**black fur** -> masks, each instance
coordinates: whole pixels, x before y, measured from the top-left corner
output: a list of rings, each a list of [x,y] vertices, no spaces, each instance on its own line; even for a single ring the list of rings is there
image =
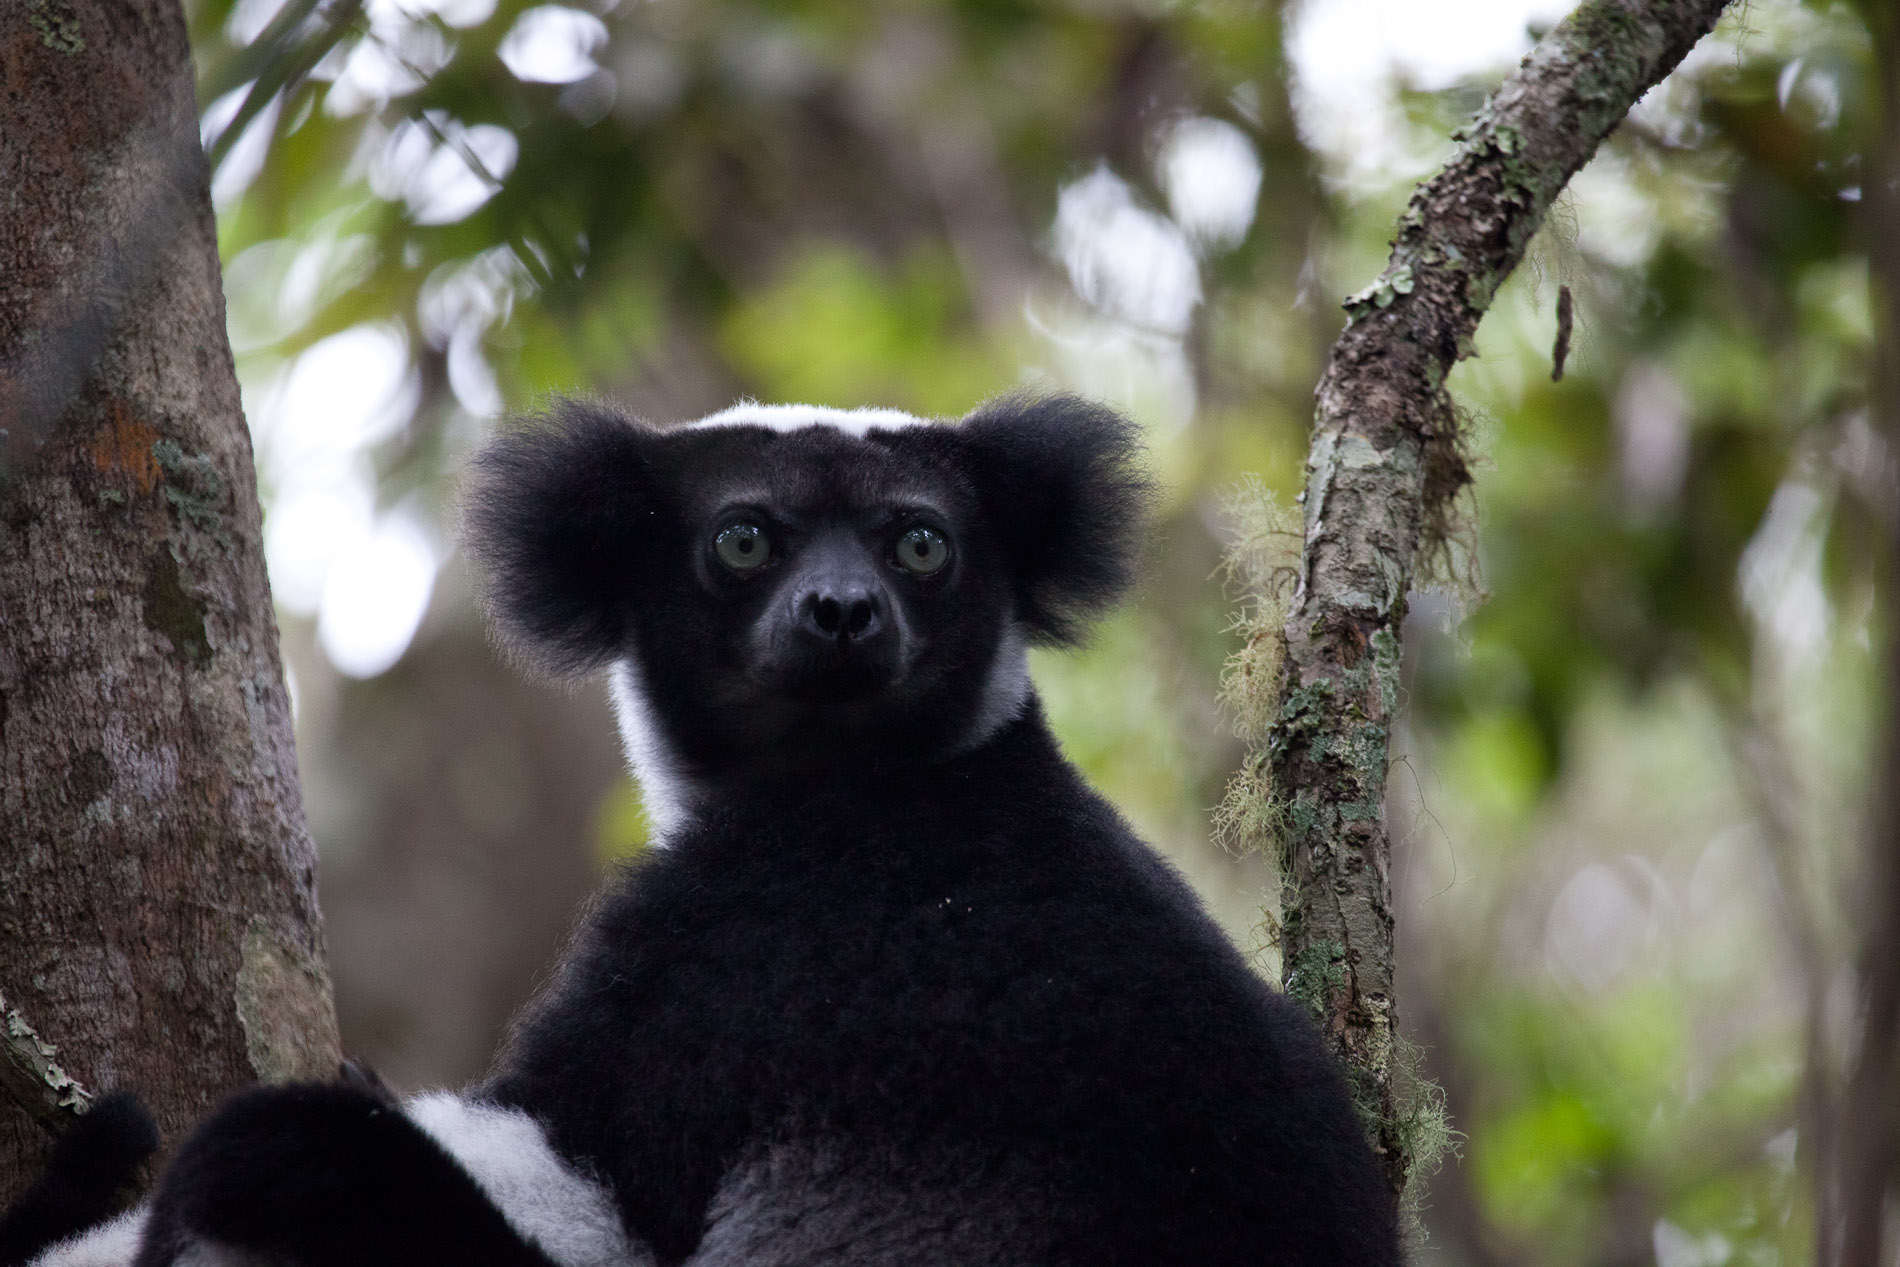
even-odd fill
[[[1141,542],[1140,531],[1155,489],[1139,463],[1140,441],[1133,423],[1104,406],[1069,395],[1009,398],[986,404],[958,428],[970,454],[973,481],[981,491],[987,516],[1008,548],[1019,616],[1042,643],[1071,645],[1081,640],[1087,623],[1114,605],[1129,587]]]
[[[380,1092],[341,1082],[260,1089],[232,1098],[187,1139],[166,1171],[156,1195],[137,1267],[167,1267],[194,1242],[205,1241],[269,1263],[285,1262],[304,1267],[357,1267],[370,1262],[426,1267],[555,1267],[551,1260],[516,1234],[467,1173]]]
[[[555,983],[519,1024],[482,1095],[538,1118],[559,1155],[610,1190],[629,1229],[667,1267],[879,1267],[926,1263],[955,1267],[1382,1267],[1399,1262],[1393,1211],[1337,1072],[1300,1013],[1254,974],[1180,881],[1063,760],[1021,675],[1024,639],[1068,642],[1127,585],[1149,492],[1132,427],[1107,409],[1063,397],[998,401],[958,424],[870,431],[719,426],[662,432],[577,403],[503,437],[477,461],[466,522],[499,633],[519,653],[551,671],[634,665],[684,810],[664,844],[613,884]],[[520,1240],[477,1211],[444,1157],[360,1092],[259,1092],[211,1123],[166,1180],[157,1218],[204,1230],[241,1215],[246,1245],[268,1238],[298,1265],[360,1260],[404,1260],[444,1236],[470,1261],[522,1262]],[[947,563],[927,575],[904,567],[899,545],[920,526],[948,541]],[[719,534],[736,523],[762,534],[771,556],[721,562]]]
[[[564,571],[556,611],[627,601],[621,643],[596,650],[643,664],[653,705],[692,779],[719,789],[664,851],[628,875],[596,916],[557,988],[520,1030],[491,1092],[547,1121],[557,1150],[598,1170],[617,1194],[629,1225],[672,1264],[746,1214],[729,1193],[793,1215],[856,1191],[860,1226],[879,1208],[924,1209],[994,1228],[983,1263],[1371,1264],[1397,1261],[1391,1209],[1337,1075],[1300,1015],[1253,974],[1189,893],[1061,759],[1034,705],[971,752],[957,747],[1012,620],[1043,641],[1069,641],[1127,586],[1149,494],[1132,425],[1099,405],[1057,397],[996,401],[956,426],[875,431],[861,440],[820,426],[781,434],[735,427],[638,434],[637,480],[617,492],[614,547],[566,545],[600,569]],[[862,548],[864,584],[888,595],[922,660],[869,693],[795,699],[760,664],[814,544],[838,525]],[[572,512],[595,473],[563,466],[609,449],[610,426],[594,414],[502,441],[485,471],[535,469],[556,501],[538,508],[488,482],[475,492],[482,556],[499,560]],[[723,574],[705,546],[738,506],[783,541],[787,576]],[[891,580],[875,545],[921,514],[950,535],[953,565],[924,585]],[[497,619],[519,639],[547,627],[548,595],[498,574],[491,584]],[[799,1187],[822,1170],[827,1194]]]
[[[576,401],[562,401],[545,417],[527,421],[505,439],[488,447],[470,466],[470,493],[465,499],[464,539],[486,573],[491,614],[505,644],[532,664],[557,674],[598,667],[625,644],[636,591],[628,562],[653,547],[651,494],[645,479],[648,467],[642,431],[612,412]]]
[[[0,1267],[19,1267],[50,1246],[113,1216],[127,1203],[141,1168],[160,1145],[155,1122],[133,1094],[122,1092],[102,1097],[67,1127],[55,1144],[39,1177],[0,1219]]]
[[[1012,1241],[981,1260],[1022,1264],[1394,1264],[1391,1209],[1337,1075],[1297,1010],[1252,973],[1184,886],[1072,772],[1033,710],[985,747],[947,764],[910,766],[817,791],[736,796],[624,878],[597,916],[550,1000],[521,1029],[492,1093],[545,1119],[557,1150],[597,1167],[663,1263],[683,1262],[700,1243],[715,1196],[740,1162],[764,1146],[864,1160],[831,1176],[866,1192],[864,1209],[909,1201],[940,1212],[1013,1213]],[[774,1192],[774,1204],[824,1206],[825,1193]]]
[[[491,444],[473,463],[466,502],[465,540],[485,572],[490,613],[505,644],[536,667],[555,673],[584,672],[624,653],[637,613],[653,596],[652,559],[677,572],[682,518],[705,512],[719,485],[792,483],[825,496],[843,491],[881,500],[895,478],[953,487],[966,513],[1008,558],[993,574],[1009,587],[1017,615],[1040,642],[1075,643],[1086,621],[1116,603],[1131,581],[1152,484],[1139,465],[1140,440],[1132,423],[1105,407],[1070,396],[1004,398],[981,408],[957,425],[875,432],[869,443],[892,460],[872,462],[866,448],[821,427],[779,436],[761,448],[758,432],[736,428],[657,430],[601,406],[566,400]]]

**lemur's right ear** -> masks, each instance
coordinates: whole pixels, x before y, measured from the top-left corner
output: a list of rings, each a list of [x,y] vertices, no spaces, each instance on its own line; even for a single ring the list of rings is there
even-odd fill
[[[1132,582],[1156,485],[1145,470],[1140,430],[1134,422],[1106,406],[1069,394],[1008,396],[987,403],[958,424],[954,432],[966,447],[973,473],[1010,560],[1016,594],[1016,615],[1032,640],[1049,646],[1080,643],[1089,623],[1117,602]]]
[[[654,507],[649,443],[656,433],[603,406],[564,399],[543,415],[518,421],[493,440],[471,463],[463,495],[463,538],[482,574],[487,611],[496,636],[504,648],[543,671],[566,675],[596,668],[626,651],[638,561]]]

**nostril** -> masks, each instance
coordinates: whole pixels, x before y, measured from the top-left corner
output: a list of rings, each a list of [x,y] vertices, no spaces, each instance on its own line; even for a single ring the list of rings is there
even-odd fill
[[[881,609],[876,597],[860,592],[845,591],[842,595],[822,592],[807,593],[800,605],[804,627],[822,638],[842,644],[871,637],[882,629]]]

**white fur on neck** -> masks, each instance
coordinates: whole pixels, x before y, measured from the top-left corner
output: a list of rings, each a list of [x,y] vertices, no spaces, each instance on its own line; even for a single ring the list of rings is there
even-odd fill
[[[1027,645],[1018,622],[1010,620],[1005,626],[982,687],[978,708],[959,750],[966,753],[980,746],[1004,727],[1021,716],[1032,690],[1027,661]]]
[[[630,652],[609,668],[608,685],[627,762],[640,787],[643,805],[653,829],[653,843],[662,845],[672,830],[685,821],[690,805],[690,786],[677,758],[660,728],[659,720],[648,696],[643,675],[635,655]]]
[[[822,406],[791,404],[762,404],[745,401],[686,425],[695,428],[750,425],[762,426],[778,431],[789,431],[814,426],[828,426],[861,438],[873,429],[889,429],[932,424],[927,420],[898,410],[869,407],[845,410]]]
[[[653,828],[653,844],[664,846],[669,835],[689,818],[694,800],[691,783],[666,738],[646,690],[644,675],[635,657],[630,654],[615,662],[608,671],[608,686],[628,764],[641,789],[644,807]],[[972,751],[1020,716],[1033,690],[1027,663],[1027,645],[1019,625],[1013,619],[1005,626],[980,692],[978,706],[955,752]]]
[[[538,1123],[525,1112],[474,1102],[448,1092],[432,1092],[412,1098],[404,1106],[410,1118],[455,1158],[515,1230],[564,1267],[630,1267],[650,1261],[631,1246],[611,1198],[603,1187],[573,1170],[553,1151]]]

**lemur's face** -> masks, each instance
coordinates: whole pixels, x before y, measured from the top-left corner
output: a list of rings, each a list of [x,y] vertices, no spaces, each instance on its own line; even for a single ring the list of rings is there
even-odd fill
[[[723,643],[727,682],[765,709],[783,705],[824,715],[941,677],[942,658],[927,653],[935,638],[1000,628],[1005,612],[998,586],[980,584],[995,571],[961,564],[964,549],[983,547],[969,497],[942,481],[918,481],[896,469],[883,445],[812,427],[801,433],[749,432],[722,447],[752,449],[737,461],[709,464],[724,476],[692,498],[686,517],[698,526],[692,569],[708,641]],[[956,620],[946,621],[946,600],[961,599]]]
[[[700,776],[802,774],[827,767],[896,764],[940,754],[987,720],[991,728],[1021,707],[1026,688],[1007,568],[979,499],[936,428],[913,425],[854,435],[823,424],[782,431],[761,426],[716,424],[655,436],[649,447],[670,539],[649,555],[631,617],[621,691],[638,688],[681,765]]]
[[[1026,644],[1073,641],[1083,621],[1118,594],[1128,575],[1146,491],[1131,427],[1116,415],[1072,398],[997,402],[958,424],[928,424],[901,414],[744,406],[682,428],[652,430],[596,408],[566,403],[545,423],[504,436],[478,459],[468,511],[469,546],[489,570],[490,612],[515,649],[555,671],[607,666],[635,770],[662,811],[733,785],[915,768],[970,749],[1017,715],[1027,701]]]

